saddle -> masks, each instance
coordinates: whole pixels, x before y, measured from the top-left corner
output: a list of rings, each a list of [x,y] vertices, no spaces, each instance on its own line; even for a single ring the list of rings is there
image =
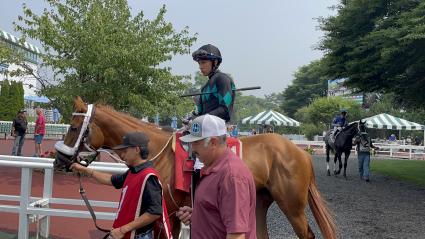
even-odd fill
[[[331,148],[335,150],[335,144],[336,138],[342,130],[340,130],[334,129],[336,130],[331,130],[329,134],[329,144],[331,147]]]

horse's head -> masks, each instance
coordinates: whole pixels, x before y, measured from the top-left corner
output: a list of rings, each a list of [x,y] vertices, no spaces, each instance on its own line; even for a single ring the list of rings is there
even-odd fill
[[[366,121],[362,120],[361,120],[350,123],[344,130],[343,130],[345,134],[346,135],[350,137],[354,137],[355,136],[361,132],[364,132],[366,129],[366,125],[365,127]]]
[[[94,105],[88,105],[79,97],[74,98],[74,111],[67,134],[65,136],[64,141],[60,141],[55,144],[55,148],[57,152],[54,164],[55,170],[69,170],[70,165],[75,162],[79,162],[88,165],[98,154],[95,149],[99,148],[103,143],[103,137],[102,133],[99,129],[93,122],[95,111]]]

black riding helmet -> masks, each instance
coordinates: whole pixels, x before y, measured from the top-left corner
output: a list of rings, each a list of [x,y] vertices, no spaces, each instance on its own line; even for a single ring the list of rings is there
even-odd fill
[[[204,60],[209,60],[213,61],[217,60],[218,62],[216,66],[214,67],[218,67],[222,61],[221,53],[220,52],[218,48],[213,45],[209,44],[208,44],[201,47],[192,54],[193,60],[199,62],[197,61]]]

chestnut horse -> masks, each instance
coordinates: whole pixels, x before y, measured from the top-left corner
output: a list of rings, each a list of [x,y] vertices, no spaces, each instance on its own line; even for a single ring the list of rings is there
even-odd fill
[[[298,238],[311,238],[315,237],[308,223],[305,210],[308,203],[324,239],[336,239],[336,227],[330,212],[320,194],[316,185],[311,156],[290,141],[276,134],[264,134],[254,136],[242,138],[243,148],[242,158],[252,173],[257,190],[257,201],[256,205],[257,233],[258,238],[268,238],[268,234],[266,221],[267,211],[270,205],[275,202],[286,216],[291,224]],[[143,132],[150,137],[149,150],[150,154],[149,158],[153,160],[155,168],[159,171],[164,188],[164,193],[169,214],[171,215],[179,208],[176,206],[190,205],[190,194],[173,189],[174,161],[175,157],[170,140],[173,133],[164,131],[151,124],[143,122],[126,114],[118,112],[108,106],[100,105],[93,106],[94,110],[84,133],[80,133],[83,123],[87,118],[84,113],[88,111],[88,106],[78,96],[74,101],[74,113],[69,130],[63,142],[66,147],[75,147],[74,156],[86,148],[97,149],[101,147],[112,147],[121,143],[122,136],[128,132],[135,131]],[[54,166],[59,169],[67,168],[75,158],[58,151]],[[170,216],[173,226],[173,234],[176,239],[180,228],[180,224],[177,217]],[[79,136],[83,135],[83,140]]]

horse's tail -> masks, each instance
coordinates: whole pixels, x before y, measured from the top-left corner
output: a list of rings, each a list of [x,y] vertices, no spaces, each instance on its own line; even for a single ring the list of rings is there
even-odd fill
[[[323,238],[328,239],[337,239],[337,231],[333,216],[330,211],[322,197],[317,189],[314,172],[312,169],[312,176],[309,187],[308,196],[308,201],[310,208],[322,234]]]

